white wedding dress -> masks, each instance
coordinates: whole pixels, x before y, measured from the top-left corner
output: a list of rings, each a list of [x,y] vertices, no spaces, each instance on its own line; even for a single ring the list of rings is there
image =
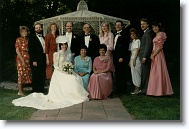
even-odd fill
[[[51,80],[50,84],[49,93],[45,95],[41,93],[33,93],[27,96],[16,99],[11,102],[16,106],[32,107],[34,108],[43,110],[54,109],[62,108],[74,105],[74,104],[78,104],[89,100],[88,97],[88,93],[84,88],[83,83],[81,77],[74,73],[72,74],[67,74],[62,72],[61,68],[63,63],[66,62],[70,62],[71,56],[72,55],[68,52],[63,52],[61,49],[59,52],[55,52],[53,57],[54,63],[54,67],[55,67]]]

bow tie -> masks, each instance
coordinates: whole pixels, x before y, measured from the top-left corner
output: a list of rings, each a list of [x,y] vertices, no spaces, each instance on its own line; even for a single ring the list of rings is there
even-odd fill
[[[115,34],[117,35],[121,33],[119,32],[117,33]]]
[[[86,34],[83,36],[90,36],[90,34]]]
[[[42,37],[42,34],[36,34],[40,37]]]

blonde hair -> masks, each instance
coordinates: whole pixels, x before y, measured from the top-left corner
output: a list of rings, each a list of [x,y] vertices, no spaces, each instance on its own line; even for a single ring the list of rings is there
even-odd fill
[[[20,26],[19,28],[19,32],[21,36],[21,31],[24,30],[26,30],[28,34],[27,33],[27,38],[29,36],[30,32],[28,27],[26,26]]]
[[[56,26],[56,34],[58,30],[58,25],[57,24],[53,22],[53,23],[50,24],[48,28],[48,32],[52,31],[51,30],[51,26],[54,25]]]
[[[99,31],[100,37],[103,37],[104,36],[104,32],[102,30],[102,26],[104,25],[108,27],[108,33],[111,32],[111,28],[109,23],[107,22],[102,22],[102,24],[100,26],[100,33]]]

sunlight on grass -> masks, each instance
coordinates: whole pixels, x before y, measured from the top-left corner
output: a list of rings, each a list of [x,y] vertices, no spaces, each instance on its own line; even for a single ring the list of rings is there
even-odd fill
[[[4,89],[5,88],[0,88],[0,117],[1,120],[29,120],[32,114],[36,111],[37,111],[36,109],[23,107],[17,107],[12,104],[12,100],[20,97],[17,95],[17,91]]]

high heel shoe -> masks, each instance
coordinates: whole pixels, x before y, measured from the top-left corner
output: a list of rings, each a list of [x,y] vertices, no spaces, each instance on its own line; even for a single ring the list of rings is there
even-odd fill
[[[20,96],[25,96],[22,92],[22,95],[19,91],[18,94]]]
[[[135,95],[136,93],[136,95],[140,93],[142,91],[140,90],[137,92],[131,92],[132,95]]]

